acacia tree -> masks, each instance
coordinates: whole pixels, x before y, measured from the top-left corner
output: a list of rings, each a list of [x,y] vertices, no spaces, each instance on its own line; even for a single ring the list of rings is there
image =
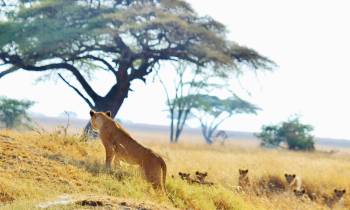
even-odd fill
[[[240,65],[245,64],[253,68],[269,68],[273,62],[253,50],[226,39],[226,27],[209,16],[199,16],[184,0],[38,0],[3,0],[4,4],[10,5],[0,10],[0,65],[4,66],[0,72],[0,77],[22,70],[36,72],[48,72],[53,76],[57,76],[80,96],[90,108],[100,111],[110,110],[114,118],[131,89],[131,82],[137,80],[145,81],[147,76],[155,69],[159,70],[163,61],[185,61],[203,67],[214,66],[226,71],[239,69]],[[90,86],[87,76],[92,75],[95,70],[103,70],[110,73],[116,79],[106,95],[100,95]]]
[[[259,108],[252,104],[236,96],[235,95],[225,99],[221,99],[217,96],[205,95],[197,95],[193,96],[190,96],[191,100],[195,101],[195,104],[193,108],[193,115],[199,120],[201,127],[202,134],[204,138],[208,144],[213,144],[213,136],[216,131],[221,124],[226,120],[231,117],[235,114],[248,113],[256,114],[256,113]]]
[[[215,76],[212,71],[208,71],[208,69],[203,69],[197,66],[190,65],[186,63],[181,62],[174,64],[174,69],[176,72],[175,76],[170,79],[173,81],[166,81],[167,78],[163,78],[158,74],[159,80],[163,87],[166,96],[166,100],[167,110],[169,114],[170,124],[169,128],[170,132],[169,138],[171,143],[177,143],[184,128],[185,124],[187,120],[191,115],[191,110],[195,104],[195,100],[191,100],[190,96],[197,95],[197,94],[210,91],[210,89],[217,87],[217,85],[213,83],[209,83],[208,79]]]

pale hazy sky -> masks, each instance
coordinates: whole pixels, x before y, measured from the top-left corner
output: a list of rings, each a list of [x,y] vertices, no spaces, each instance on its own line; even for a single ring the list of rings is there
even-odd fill
[[[258,131],[262,124],[276,123],[286,119],[293,114],[300,114],[303,122],[312,124],[315,128],[314,134],[321,137],[350,138],[350,101],[349,96],[350,84],[349,80],[350,60],[350,29],[349,25],[350,15],[350,2],[346,0],[245,0],[189,0],[195,10],[200,14],[207,14],[224,23],[230,31],[229,38],[241,44],[251,47],[275,61],[279,66],[274,73],[264,73],[257,76],[247,75],[239,80],[232,81],[240,94],[246,99],[254,103],[263,109],[257,116],[251,115],[245,115],[235,116],[223,124],[222,129],[250,131]],[[61,80],[56,83],[46,82],[34,85],[32,80],[40,74],[21,72],[6,76],[0,80],[0,95],[4,95],[14,98],[26,98],[38,102],[31,110],[35,112],[41,112],[47,115],[56,116],[64,110],[74,111],[82,118],[88,118],[89,107],[68,87]],[[136,122],[156,124],[167,124],[166,112],[160,111],[165,109],[165,97],[159,84],[154,82],[149,78],[146,86],[141,82],[131,83],[135,92],[130,93],[118,115],[119,118]],[[98,80],[93,81],[93,87],[97,89],[99,93],[105,93],[114,79],[102,74]]]

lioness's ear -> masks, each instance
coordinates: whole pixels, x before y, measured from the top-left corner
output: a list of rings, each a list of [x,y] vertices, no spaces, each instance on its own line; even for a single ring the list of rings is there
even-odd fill
[[[111,113],[112,112],[109,111],[105,112],[107,116],[111,117]]]
[[[90,110],[90,116],[93,117],[95,113],[95,111],[94,110]]]

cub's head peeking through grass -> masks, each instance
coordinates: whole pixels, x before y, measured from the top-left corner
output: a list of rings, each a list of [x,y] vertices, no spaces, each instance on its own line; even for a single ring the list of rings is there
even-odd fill
[[[243,188],[247,187],[251,184],[250,183],[248,175],[248,171],[250,171],[248,169],[244,170],[243,169],[239,169],[239,176],[238,185]]]
[[[337,189],[334,189],[333,195],[332,197],[326,196],[324,196],[324,200],[326,205],[330,208],[332,208],[336,206],[338,204],[342,207],[343,207],[342,200],[343,202],[344,193],[345,195],[346,191],[345,189],[341,190]]]
[[[302,184],[301,179],[298,175],[297,177],[296,174],[287,174],[287,173],[284,175],[288,185],[289,190],[293,191],[295,190],[300,191],[302,190],[301,187]]]

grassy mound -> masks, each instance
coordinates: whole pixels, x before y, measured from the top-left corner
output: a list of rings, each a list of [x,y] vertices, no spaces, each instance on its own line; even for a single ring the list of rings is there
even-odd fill
[[[320,202],[315,202],[296,198],[293,194],[286,191],[259,194],[258,191],[262,189],[262,183],[270,183],[272,177],[280,182],[284,181],[283,176],[285,172],[295,173],[303,178],[303,183],[312,191],[329,194],[337,187],[350,190],[350,159],[348,155],[319,153],[294,153],[283,151],[268,151],[257,149],[244,149],[231,146],[226,147],[188,144],[170,145],[162,141],[148,141],[144,143],[163,156],[168,164],[168,171],[166,187],[169,196],[162,195],[154,191],[150,185],[144,181],[137,167],[123,164],[121,169],[110,172],[104,170],[104,149],[99,141],[81,142],[78,136],[68,136],[58,132],[41,134],[35,133],[21,133],[10,131],[1,131],[2,136],[9,136],[0,140],[0,209],[36,209],[40,203],[54,201],[61,196],[69,196],[75,201],[64,206],[51,205],[48,209],[71,209],[96,207],[103,205],[116,207],[126,205],[131,209],[145,205],[144,209],[223,209],[241,210],[250,209],[328,209]],[[214,186],[206,186],[195,184],[189,184],[176,176],[179,171],[194,173],[196,170],[208,172],[208,180],[214,182]],[[243,192],[235,190],[238,180],[238,168],[249,168],[250,178],[252,186]],[[347,195],[344,202],[345,208],[349,208],[350,202]]]

